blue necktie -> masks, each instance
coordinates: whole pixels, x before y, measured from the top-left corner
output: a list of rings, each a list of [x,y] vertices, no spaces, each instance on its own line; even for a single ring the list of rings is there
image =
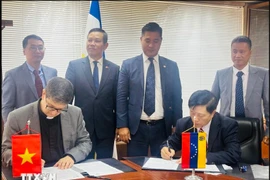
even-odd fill
[[[242,78],[243,72],[241,71],[240,70],[237,74],[238,80],[237,78],[236,86],[235,103],[235,117],[245,117],[244,103],[243,94],[243,85]]]
[[[149,116],[151,116],[155,111],[155,73],[154,66],[153,62],[154,58],[148,58],[150,62],[150,64],[148,68],[146,80],[145,100],[144,103],[144,112]]]
[[[99,86],[98,68],[97,65],[98,62],[97,61],[93,61],[94,65],[93,76],[94,83],[96,90],[97,93]]]

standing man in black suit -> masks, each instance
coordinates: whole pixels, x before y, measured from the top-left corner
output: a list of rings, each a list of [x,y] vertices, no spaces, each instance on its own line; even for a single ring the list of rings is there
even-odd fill
[[[93,159],[96,152],[97,158],[110,158],[112,157],[116,126],[116,93],[119,70],[119,66],[107,60],[103,56],[103,52],[107,49],[108,45],[107,41],[108,37],[107,33],[102,29],[98,28],[94,28],[89,31],[87,38],[86,46],[88,54],[88,56],[77,60],[70,61],[66,74],[66,78],[71,81],[74,87],[75,105],[81,108],[83,113],[84,119],[86,124],[86,128],[89,132],[92,143],[92,150],[88,157]]]
[[[141,55],[128,59],[123,62],[119,77],[117,92],[117,124],[119,139],[128,143],[127,146],[127,156],[147,156],[149,147],[150,147],[152,157],[158,155],[160,145],[172,132],[176,124],[177,119],[182,118],[182,93],[178,67],[176,63],[164,57],[158,55],[162,40],[162,29],[156,22],[151,22],[142,27],[141,38],[140,37],[143,52]]]

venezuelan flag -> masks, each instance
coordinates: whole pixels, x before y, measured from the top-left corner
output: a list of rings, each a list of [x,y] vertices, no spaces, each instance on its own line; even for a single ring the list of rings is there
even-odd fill
[[[204,132],[188,132],[186,133],[182,133],[182,168],[205,168],[206,164],[206,133]]]

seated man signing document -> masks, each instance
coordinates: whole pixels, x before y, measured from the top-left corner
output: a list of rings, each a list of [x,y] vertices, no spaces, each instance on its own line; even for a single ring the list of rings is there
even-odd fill
[[[206,90],[198,90],[192,94],[189,100],[188,105],[190,109],[190,116],[183,118],[178,120],[176,126],[176,131],[167,139],[169,140],[163,142],[161,146],[161,157],[164,159],[169,159],[174,156],[176,151],[181,150],[182,138],[182,132],[194,132],[194,127],[196,132],[203,131],[206,133],[207,146],[206,163],[209,164],[223,164],[232,165],[237,163],[240,159],[241,155],[241,151],[239,142],[238,137],[238,123],[234,120],[224,116],[216,112],[216,108],[218,103],[214,95],[210,91]],[[178,162],[181,163],[181,158]]]
[[[41,138],[41,155],[43,163],[48,163],[60,168],[61,169],[66,169],[72,167],[73,164],[77,162],[85,159],[91,150],[91,141],[88,132],[86,131],[85,124],[80,108],[68,104],[71,100],[73,96],[73,86],[71,82],[63,78],[57,77],[53,77],[48,83],[45,89],[43,89],[41,98],[35,102],[17,109],[9,113],[7,121],[4,128],[2,146],[2,163],[11,164],[12,158],[11,136],[25,128],[28,120],[30,120],[30,127],[33,131],[40,132]],[[22,134],[27,134],[27,131],[23,131]]]

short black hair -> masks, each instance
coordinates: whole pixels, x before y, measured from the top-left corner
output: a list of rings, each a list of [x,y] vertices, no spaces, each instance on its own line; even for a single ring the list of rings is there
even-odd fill
[[[195,91],[191,96],[188,103],[189,108],[191,108],[200,105],[206,105],[206,108],[209,113],[211,113],[216,109],[218,102],[214,94],[208,90],[197,90],[199,91]]]
[[[29,35],[24,38],[22,42],[23,48],[24,50],[28,44],[28,40],[31,39],[39,40],[43,42],[44,45],[44,42],[42,38],[36,35],[32,34],[33,35]]]
[[[67,104],[71,102],[72,98],[73,98],[74,92],[73,84],[68,80],[64,78],[60,77],[55,77],[49,80],[45,89],[46,91],[46,96],[47,98],[51,98],[54,102],[63,104]]]
[[[108,35],[103,29],[99,28],[95,28],[91,29],[88,33],[87,38],[89,34],[93,32],[99,32],[103,33],[103,43],[106,44],[108,40]]]
[[[158,32],[159,33],[161,38],[162,38],[162,28],[159,26],[160,25],[155,22],[149,22],[149,23],[145,25],[142,29],[141,35],[143,36],[146,31],[154,32]]]
[[[231,45],[231,47],[233,43],[239,43],[243,42],[248,44],[249,49],[251,50],[252,46],[252,43],[249,37],[245,36],[238,36],[232,40]]]

